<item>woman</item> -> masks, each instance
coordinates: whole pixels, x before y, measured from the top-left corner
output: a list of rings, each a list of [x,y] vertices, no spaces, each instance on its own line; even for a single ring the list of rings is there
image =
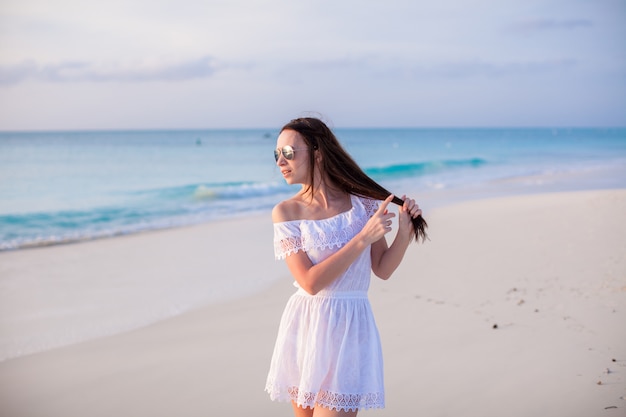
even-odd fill
[[[272,400],[292,401],[295,416],[356,416],[359,409],[384,407],[382,355],[378,333],[367,296],[371,272],[383,279],[388,279],[399,265],[412,238],[424,239],[426,224],[415,201],[406,197],[396,198],[366,175],[341,146],[335,136],[323,122],[314,118],[293,119],[280,130],[275,153],[276,163],[288,184],[301,184],[302,188],[296,195],[276,205],[272,213],[276,259],[285,259],[298,290],[289,300],[282,316],[266,386]],[[397,235],[389,247],[384,236],[390,231],[395,214],[388,212],[387,207],[392,200],[399,205]]]

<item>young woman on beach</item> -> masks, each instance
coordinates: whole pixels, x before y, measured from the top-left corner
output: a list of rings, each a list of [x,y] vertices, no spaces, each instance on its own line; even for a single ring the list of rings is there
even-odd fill
[[[298,289],[289,299],[281,320],[266,386],[272,400],[291,401],[295,416],[356,416],[359,409],[384,408],[383,367],[379,336],[367,296],[371,272],[383,279],[388,279],[399,265],[412,238],[424,240],[426,224],[414,199],[395,197],[367,176],[342,147],[332,132],[321,120],[314,118],[300,118],[287,123],[279,133],[275,155],[276,163],[288,184],[301,184],[302,188],[296,195],[276,205],[272,213],[274,225],[274,244],[276,259],[285,259]],[[398,204],[398,232],[389,247],[384,236],[390,231],[394,214],[386,209],[391,202]]]

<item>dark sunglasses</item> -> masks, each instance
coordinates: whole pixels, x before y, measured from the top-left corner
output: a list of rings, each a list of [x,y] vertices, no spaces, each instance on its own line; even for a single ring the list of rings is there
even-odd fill
[[[276,160],[277,162],[281,154],[281,152],[285,159],[289,160],[293,160],[295,153],[296,150],[300,151],[301,150],[308,150],[308,148],[304,148],[294,149],[292,146],[288,145],[282,148],[278,148],[274,150],[275,161]]]

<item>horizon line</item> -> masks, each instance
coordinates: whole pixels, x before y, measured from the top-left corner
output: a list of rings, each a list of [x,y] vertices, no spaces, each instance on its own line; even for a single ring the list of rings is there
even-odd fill
[[[35,133],[90,133],[153,132],[188,132],[211,131],[268,131],[266,132],[278,131],[281,127],[264,127],[205,127],[189,128],[173,127],[169,128],[165,127],[145,128],[63,128],[41,129],[0,129],[0,134]],[[474,129],[478,130],[483,129],[516,129],[520,130],[549,129],[626,129],[626,125],[547,125],[525,126],[506,125],[460,126],[441,126],[434,125],[430,126],[328,126],[333,130],[434,130],[457,130]]]

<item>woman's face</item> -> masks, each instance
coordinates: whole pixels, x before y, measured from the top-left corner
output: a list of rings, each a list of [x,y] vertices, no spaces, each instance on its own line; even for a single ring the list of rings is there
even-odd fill
[[[310,182],[309,159],[309,151],[305,142],[300,133],[293,130],[285,130],[279,134],[277,141],[277,149],[282,151],[283,147],[290,146],[294,149],[293,158],[289,161],[281,152],[276,163],[279,168],[281,173],[288,184],[307,184]]]

